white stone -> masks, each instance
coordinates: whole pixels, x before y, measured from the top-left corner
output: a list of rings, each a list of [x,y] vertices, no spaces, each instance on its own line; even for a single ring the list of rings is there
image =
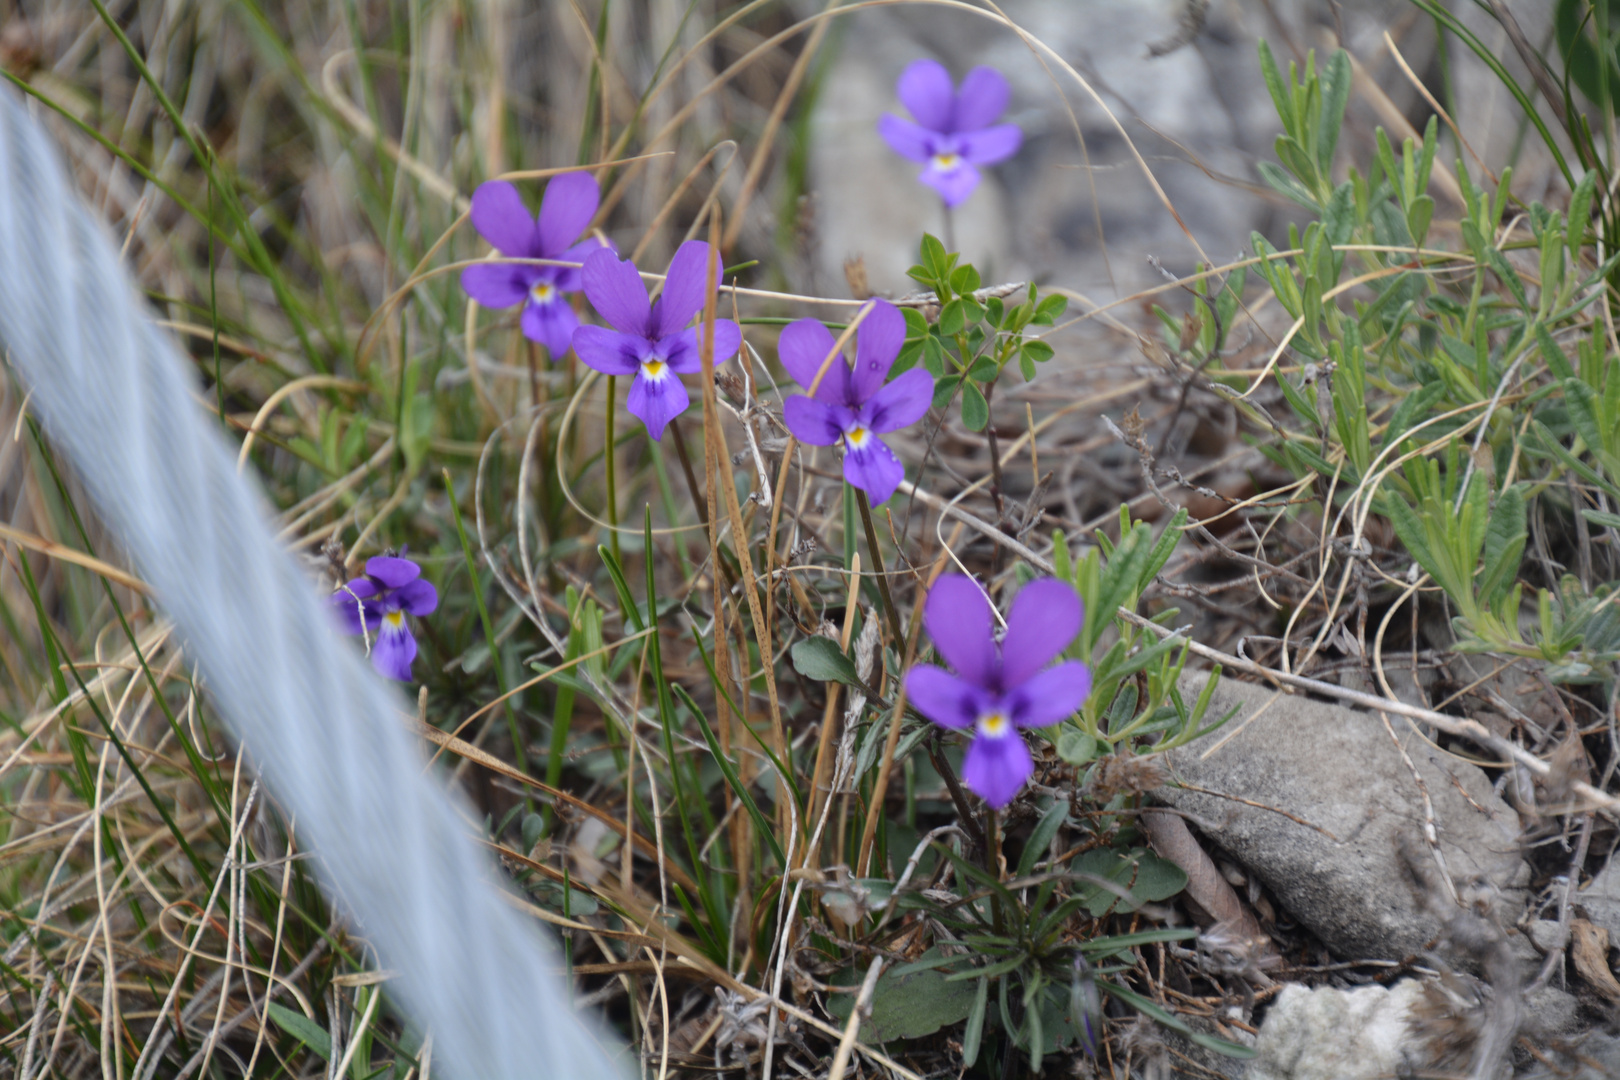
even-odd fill
[[[1263,1022],[1256,1045],[1257,1057],[1251,1062],[1246,1080],[1367,1080],[1395,1075],[1409,1038],[1409,1015],[1422,990],[1418,980],[1406,980],[1389,989],[1378,985],[1348,991],[1327,987],[1310,989],[1295,983],[1284,987]]]

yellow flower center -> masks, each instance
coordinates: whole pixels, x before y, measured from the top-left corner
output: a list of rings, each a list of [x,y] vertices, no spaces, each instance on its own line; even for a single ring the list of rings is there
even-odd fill
[[[529,293],[531,301],[537,304],[547,304],[553,301],[557,295],[557,290],[551,282],[540,281],[531,286]]]
[[[850,450],[861,450],[871,437],[869,429],[861,426],[857,426],[845,433],[846,442]]]
[[[383,621],[389,628],[397,630],[402,627],[404,620],[404,612],[396,610],[386,613],[383,617]]]
[[[998,711],[989,713],[979,718],[977,726],[980,734],[993,738],[998,738],[1007,734],[1012,728],[1010,719],[1006,714]]]
[[[934,166],[941,171],[950,171],[956,169],[962,160],[958,153],[936,153],[932,160]]]
[[[641,364],[641,373],[652,380],[661,378],[667,366],[664,361],[657,359],[648,359]]]

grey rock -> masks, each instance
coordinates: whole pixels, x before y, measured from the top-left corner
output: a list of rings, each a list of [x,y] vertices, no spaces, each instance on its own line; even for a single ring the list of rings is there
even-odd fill
[[[1077,289],[1101,303],[1161,282],[1145,258],[1155,254],[1173,271],[1185,272],[1205,256],[1222,263],[1246,248],[1255,229],[1280,242],[1299,210],[1261,185],[1255,163],[1272,159],[1279,122],[1260,73],[1256,45],[1264,37],[1283,66],[1315,47],[1320,63],[1334,28],[1396,110],[1419,115],[1416,92],[1383,47],[1382,34],[1410,12],[1408,0],[1240,0],[1210,5],[1203,33],[1188,46],[1154,57],[1149,47],[1174,37],[1187,0],[1001,0],[1000,9],[1051,53],[1038,51],[1004,26],[965,12],[909,4],[861,11],[841,19],[833,57],[812,117],[807,188],[813,200],[813,283],[839,290],[842,259],[863,253],[874,289],[890,294],[915,287],[905,276],[922,229],[939,235],[944,223],[939,199],[913,180],[917,167],[897,158],[874,133],[879,116],[895,109],[894,81],[907,63],[923,55],[938,58],[959,78],[977,63],[1001,68],[1014,86],[1008,119],[1023,126],[1026,143],[1015,158],[986,170],[986,183],[955,213],[957,246],[994,281],[1034,276]],[[1464,133],[1476,147],[1489,134],[1494,168],[1513,151],[1522,163],[1536,148],[1509,148],[1515,127],[1501,118],[1518,115],[1492,73],[1465,49],[1452,49],[1449,62],[1472,87]],[[1432,60],[1434,36],[1423,20],[1399,36],[1404,57],[1420,73]],[[1353,94],[1349,131],[1362,134],[1390,121]],[[1364,159],[1372,152],[1364,134],[1343,138],[1341,157]],[[1534,41],[1546,23],[1515,5]],[[1140,153],[1161,191],[1148,182],[1127,138]],[[1526,178],[1539,194],[1546,182]]]
[[[1214,694],[1212,716],[1238,711],[1222,730],[1168,756],[1181,781],[1221,795],[1165,786],[1155,794],[1166,803],[1189,814],[1207,838],[1262,881],[1290,913],[1340,955],[1358,958],[1398,958],[1418,952],[1439,934],[1440,923],[1414,896],[1397,851],[1403,840],[1420,838],[1425,816],[1423,797],[1402,754],[1377,716],[1223,678]],[[1483,771],[1443,754],[1399,717],[1391,717],[1392,727],[1426,786],[1446,867],[1460,890],[1494,895],[1498,916],[1509,926],[1522,910],[1529,869],[1520,857],[1518,815],[1495,795]],[[1203,676],[1198,676],[1184,693],[1196,693]],[[1221,796],[1235,796],[1261,805],[1253,806]]]
[[[1520,1034],[1539,1044],[1568,1037],[1586,1026],[1580,1015],[1580,1002],[1573,993],[1548,985],[1527,994],[1524,999],[1524,1017]]]
[[[1574,902],[1585,911],[1588,919],[1595,926],[1609,931],[1611,942],[1620,941],[1620,869],[1612,859],[1608,865],[1585,886],[1575,894]]]
[[[1533,921],[1526,929],[1526,935],[1537,949],[1525,955],[1525,959],[1536,959],[1538,954],[1543,954],[1562,947],[1565,943],[1566,934],[1556,919]]]
[[[1294,983],[1283,987],[1261,1026],[1247,1080],[1367,1080],[1395,1075],[1411,1039],[1409,1023],[1412,1008],[1422,995],[1421,983],[1408,979],[1391,988],[1371,985],[1348,991],[1329,987],[1310,989]]]

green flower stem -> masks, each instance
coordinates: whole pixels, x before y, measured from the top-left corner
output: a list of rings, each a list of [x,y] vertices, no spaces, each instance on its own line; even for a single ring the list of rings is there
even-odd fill
[[[872,565],[875,569],[875,573],[891,634],[897,650],[904,649],[905,638],[889,587],[885,565],[879,546],[867,496],[864,491],[854,488],[856,501],[863,524]]]
[[[616,377],[608,374],[606,382],[605,436],[604,457],[606,476],[607,508],[607,519],[609,523],[609,546],[616,560],[622,565],[618,527],[616,477],[615,459],[616,453],[614,430]]]
[[[983,391],[986,403],[986,422],[985,431],[992,473],[992,483],[991,492],[996,505],[998,526],[1002,525],[1006,518],[1003,490],[1003,482],[998,443],[993,416],[992,394],[996,384],[992,381],[986,384]]]

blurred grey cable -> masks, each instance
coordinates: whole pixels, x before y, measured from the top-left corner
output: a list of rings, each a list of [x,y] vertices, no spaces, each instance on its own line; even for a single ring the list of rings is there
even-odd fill
[[[555,951],[498,893],[496,866],[471,841],[450,797],[423,772],[423,758],[403,725],[408,703],[373,673],[355,645],[340,638],[312,581],[274,541],[265,500],[236,473],[226,440],[195,403],[193,368],[153,322],[106,232],[82,204],[46,133],[11,92],[0,93],[0,342],[31,389],[31,403],[182,634],[218,708],[260,766],[272,792],[297,816],[299,836],[316,852],[325,881],[398,977],[390,986],[407,1010],[434,1033],[434,1069],[465,1080],[580,1079],[621,1077],[605,1040],[574,1012]]]

